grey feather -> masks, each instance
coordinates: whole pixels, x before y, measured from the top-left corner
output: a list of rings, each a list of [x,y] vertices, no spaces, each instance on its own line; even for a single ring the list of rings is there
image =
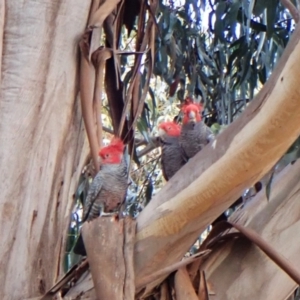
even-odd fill
[[[187,159],[184,155],[184,153],[179,143],[179,137],[173,137],[165,135],[165,136],[161,137],[160,139],[160,143],[162,150],[161,165],[162,163],[162,170],[164,178],[168,181],[187,161]]]
[[[101,212],[113,212],[118,210],[123,202],[125,198],[128,184],[127,182],[128,172],[127,168],[126,155],[124,155],[120,164],[112,164],[102,165],[100,170],[94,179],[89,188],[84,207],[83,214],[83,218],[82,222],[93,219],[101,215]]]
[[[198,122],[191,122],[182,125],[181,134],[179,138],[179,142],[184,151],[184,152],[188,158],[192,157],[197,153],[202,150],[205,145],[214,140],[214,135],[210,128],[202,121]]]

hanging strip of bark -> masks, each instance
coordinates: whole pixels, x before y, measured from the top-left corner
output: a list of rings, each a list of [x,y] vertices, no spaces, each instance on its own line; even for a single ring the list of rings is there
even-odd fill
[[[111,56],[111,51],[106,49],[107,48],[99,47],[92,55],[92,59],[94,66],[96,70],[96,74],[94,94],[94,101],[93,99],[94,110],[97,128],[97,132],[98,142],[100,146],[101,149],[102,146],[102,119],[101,115],[102,107],[102,101],[103,83],[105,64],[106,60],[110,58]]]
[[[199,300],[197,295],[196,294],[193,286],[190,280],[190,278],[185,267],[180,269],[176,272],[175,279],[175,287],[176,299],[181,300],[189,299],[192,300]]]
[[[100,112],[94,110],[101,107],[93,104],[94,92],[98,92],[98,87],[95,81],[98,77],[93,66],[92,65],[90,60],[92,54],[98,47],[101,35],[101,30],[103,22],[116,7],[120,0],[113,0],[115,1],[108,0],[103,2],[99,8],[100,0],[93,0],[92,6],[87,29],[82,38],[79,44],[81,50],[80,67],[80,92],[82,108],[82,112],[85,125],[90,146],[93,162],[96,172],[99,170],[98,157],[98,152],[101,144],[98,140],[101,136],[101,129],[99,117]],[[94,114],[97,116],[95,120]]]
[[[99,145],[96,132],[95,123],[93,112],[93,94],[95,86],[95,70],[89,60],[90,42],[92,34],[92,30],[88,29],[84,34],[79,44],[81,50],[80,69],[80,97],[81,101],[82,113],[83,117],[91,151],[94,167],[97,173],[99,169],[98,158]]]
[[[95,219],[91,222],[86,222],[82,228],[82,233],[85,246],[96,293],[98,299],[116,299],[133,300],[135,291],[135,283],[133,263],[133,247],[135,239],[135,230],[136,226],[135,221],[128,217],[125,219],[118,220],[113,217],[104,217]]]
[[[205,273],[204,271],[200,271],[200,279],[198,293],[198,300],[209,300],[209,295],[208,286],[206,278]]]

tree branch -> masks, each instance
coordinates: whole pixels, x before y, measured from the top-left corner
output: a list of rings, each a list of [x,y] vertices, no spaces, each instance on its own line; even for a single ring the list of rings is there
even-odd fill
[[[136,286],[146,276],[181,259],[200,233],[219,215],[230,206],[243,191],[264,176],[286,151],[299,135],[300,131],[300,93],[298,79],[300,75],[300,28],[298,25],[273,74],[260,92],[244,111],[241,116],[223,131],[212,144],[207,146],[176,173],[140,214],[137,220],[137,232],[135,254]],[[149,290],[161,282],[161,278],[147,288]]]
[[[139,158],[147,154],[156,148],[160,146],[159,145],[158,138],[156,137],[152,137],[150,141],[150,143],[141,150],[137,152],[137,155]]]
[[[136,222],[129,217],[123,219],[117,220],[112,217],[96,218],[91,222],[86,222],[82,228],[82,234],[90,267],[96,293],[98,299],[134,299],[134,281],[133,254]]]
[[[290,13],[296,24],[297,23],[299,22],[299,11],[290,0],[281,0],[282,5],[288,10],[289,10]]]
[[[295,289],[298,285],[282,271],[278,271],[278,266],[275,265],[273,261],[266,258],[257,247],[253,247],[243,239],[241,239],[226,244],[212,253],[206,262],[204,267],[207,271],[208,279],[214,286],[219,299],[228,300],[233,298],[242,299],[248,296],[251,288],[251,298],[259,300],[266,299],[266,294],[268,299],[286,299],[290,292]],[[300,229],[299,214],[300,204],[298,200],[300,186],[299,182],[300,162],[299,160],[294,164],[288,166],[275,177],[272,186],[271,198],[267,200],[265,192],[261,192],[247,204],[244,210],[235,212],[229,219],[254,230],[273,246],[276,250],[289,260],[293,265],[299,269],[300,262],[300,258],[298,254],[300,250],[299,244],[295,239]],[[261,279],[260,284],[256,285],[257,279],[256,275],[258,272]],[[237,284],[240,288],[238,290],[234,288]],[[262,293],[261,286],[264,286],[264,293]],[[227,253],[221,256],[220,253]],[[235,266],[233,271],[231,266]],[[275,285],[280,282],[278,287]],[[221,278],[226,280],[220,281]],[[243,267],[247,264],[247,268]]]

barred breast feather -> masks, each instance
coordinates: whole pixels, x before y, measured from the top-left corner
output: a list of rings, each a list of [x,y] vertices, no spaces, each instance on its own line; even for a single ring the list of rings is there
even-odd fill
[[[84,207],[83,214],[83,218],[82,222],[91,220],[99,216],[100,209],[103,205],[104,209],[104,212],[113,212],[118,210],[123,202],[125,198],[127,189],[127,166],[126,161],[124,155],[121,164],[102,165],[100,170],[94,179],[89,188]]]
[[[187,161],[187,160],[184,155],[184,153],[179,143],[179,137],[164,136],[160,138],[160,143],[162,150],[162,159],[161,157],[162,170],[164,178],[168,181]]]
[[[214,135],[210,128],[202,121],[198,122],[191,122],[182,125],[181,132],[179,139],[180,146],[183,148],[185,154],[188,158],[192,158],[195,154],[202,150],[204,146],[214,139]]]

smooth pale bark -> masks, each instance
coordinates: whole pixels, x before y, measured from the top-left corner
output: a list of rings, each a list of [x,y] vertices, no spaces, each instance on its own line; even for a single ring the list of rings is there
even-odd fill
[[[0,5],[0,50],[2,47],[1,70],[0,113],[0,143],[1,147],[0,158],[1,179],[0,216],[1,239],[0,256],[0,298],[9,300],[33,298],[43,294],[56,280],[59,275],[64,251],[66,233],[70,220],[70,212],[74,203],[73,196],[89,150],[86,140],[79,103],[76,97],[78,93],[78,41],[87,23],[90,5],[90,1],[71,0],[51,1],[33,1],[1,0]]]
[[[134,242],[136,223],[129,217],[119,220],[114,217],[96,218],[91,222],[86,222],[82,228],[82,234],[90,268],[95,288],[97,299],[115,299],[134,300],[135,290],[135,286],[133,264],[133,256]]]
[[[137,225],[137,234],[135,262],[136,274],[136,285],[145,276],[179,260],[192,244],[200,233],[219,215],[237,199],[244,189],[252,185],[270,170],[270,169],[294,141],[300,133],[300,89],[299,85],[300,71],[300,30],[298,26],[273,75],[257,96],[238,119],[219,135],[214,143],[209,145],[184,166],[151,201],[147,207],[139,214]],[[147,288],[152,288],[162,280],[159,279]]]
[[[294,291],[297,286],[295,282],[260,250],[245,239],[240,239],[223,247],[211,255],[205,267],[208,280],[213,284],[215,293],[214,299],[218,300],[241,299],[274,300],[272,299],[284,300]],[[300,224],[300,161],[298,160],[295,164],[287,167],[274,179],[271,191],[271,196],[269,202],[266,198],[264,190],[259,193],[242,211],[233,215],[232,220],[237,219],[238,223],[248,227],[256,231],[280,253],[290,261],[296,268],[300,269],[300,258],[299,254],[300,248],[299,240]]]
[[[181,268],[176,272],[174,280],[174,285],[176,297],[177,300],[187,300],[185,299],[194,300],[199,300],[197,295],[192,284],[188,274],[186,268]]]

